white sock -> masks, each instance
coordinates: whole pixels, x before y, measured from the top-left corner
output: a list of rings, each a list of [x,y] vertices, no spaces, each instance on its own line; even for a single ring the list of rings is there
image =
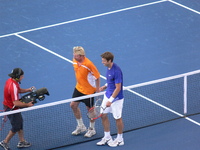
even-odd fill
[[[90,128],[94,129],[95,125],[95,122],[90,122]]]
[[[76,119],[77,121],[78,126],[84,125],[82,118],[78,119]]]
[[[111,138],[110,131],[108,132],[104,132],[104,138],[106,139],[110,139]]]
[[[117,134],[117,139],[120,141],[124,140],[123,139],[123,134]]]

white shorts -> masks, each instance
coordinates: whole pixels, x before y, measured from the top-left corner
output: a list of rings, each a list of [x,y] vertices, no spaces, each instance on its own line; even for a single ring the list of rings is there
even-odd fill
[[[122,112],[124,99],[121,99],[113,102],[110,107],[106,107],[106,102],[107,104],[108,99],[104,93],[104,98],[101,106],[102,108],[106,108],[105,110],[101,109],[101,111],[103,114],[112,113],[114,118],[116,119],[120,119],[122,116]]]

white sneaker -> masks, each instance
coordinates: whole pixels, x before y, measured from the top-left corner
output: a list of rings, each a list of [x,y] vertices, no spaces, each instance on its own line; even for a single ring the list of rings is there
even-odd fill
[[[32,146],[30,145],[32,144],[26,141],[22,141],[24,142],[19,142],[17,146],[19,148],[23,148],[28,147]]]
[[[81,133],[86,131],[86,129],[85,125],[80,125],[82,126],[77,126],[76,128],[72,133],[72,135],[79,135]]]
[[[4,150],[12,150],[9,148],[9,144],[4,142],[5,141],[1,141],[0,144],[0,146],[4,148]]]
[[[104,138],[103,137],[101,141],[96,144],[100,146],[103,145],[108,144],[113,142],[112,138],[108,139]]]
[[[85,137],[89,137],[87,138],[91,137],[96,134],[96,133],[95,129],[94,129],[90,127],[89,126],[88,130],[84,136]]]
[[[119,141],[120,140],[116,139],[112,142],[111,142],[107,144],[111,147],[122,146],[124,145],[124,140],[123,139]]]

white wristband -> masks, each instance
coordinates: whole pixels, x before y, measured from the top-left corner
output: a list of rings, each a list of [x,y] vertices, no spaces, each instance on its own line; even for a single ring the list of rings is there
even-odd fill
[[[113,98],[112,96],[107,100],[112,103],[112,101],[116,98]]]

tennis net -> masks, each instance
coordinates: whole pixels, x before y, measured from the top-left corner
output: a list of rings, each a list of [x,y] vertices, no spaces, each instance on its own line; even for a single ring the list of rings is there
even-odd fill
[[[126,132],[142,128],[180,118],[200,113],[200,70],[170,77],[152,81],[130,86],[124,87],[124,99],[125,99],[123,112],[124,132]],[[91,138],[86,138],[82,135],[74,136],[70,133],[75,129],[77,124],[69,104],[73,101],[79,100],[90,97],[103,97],[104,92],[100,92],[95,94],[79,97],[41,105],[31,107],[13,111],[0,113],[1,120],[5,115],[14,114],[12,113],[22,112],[24,123],[25,138],[33,144],[29,149],[35,149],[39,150],[48,149],[54,149],[58,147],[66,146],[100,138],[103,136],[103,129],[100,118],[96,120],[95,128],[97,132],[97,134]],[[80,109],[81,109],[84,122],[87,127],[89,126],[89,121],[86,115],[86,110],[84,105],[80,103]],[[6,123],[1,131],[1,139],[3,140],[11,127],[9,123]],[[115,121],[111,115],[109,116],[111,123],[111,134],[116,134],[116,127],[112,128],[112,126],[115,126]],[[10,143],[10,147],[15,148],[18,141],[18,137],[14,136]]]

